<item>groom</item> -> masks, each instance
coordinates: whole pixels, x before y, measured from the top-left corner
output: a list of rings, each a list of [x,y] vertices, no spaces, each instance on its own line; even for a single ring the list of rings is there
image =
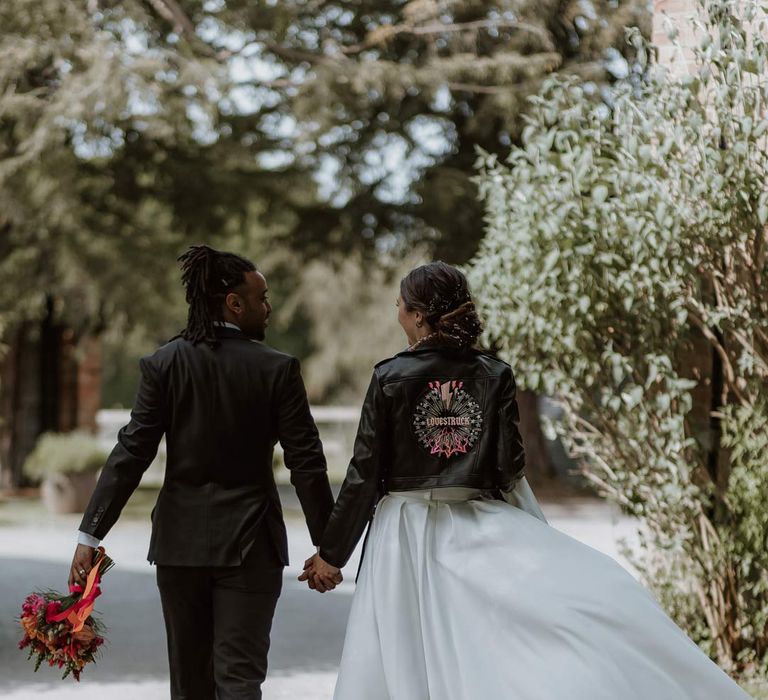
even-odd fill
[[[322,447],[309,407],[297,360],[261,344],[271,311],[265,277],[245,258],[201,245],[192,247],[180,258],[189,311],[187,327],[180,335],[140,362],[141,379],[129,424],[121,430],[84,515],[70,574],[70,583],[83,583],[91,566],[94,549],[107,534],[154,457],[162,436],[166,434],[167,456],[165,479],[152,514],[152,530],[148,559],[155,564],[167,635],[173,700],[250,700],[261,698],[261,686],[266,674],[271,623],[282,583],[282,569],[288,563],[286,531],[272,468],[273,445],[279,440],[314,544],[319,544],[333,504]]]

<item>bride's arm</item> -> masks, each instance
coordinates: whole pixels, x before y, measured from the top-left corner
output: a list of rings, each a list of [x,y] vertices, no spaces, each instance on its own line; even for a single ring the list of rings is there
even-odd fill
[[[346,564],[369,521],[377,499],[381,474],[382,436],[385,426],[384,396],[377,372],[374,371],[363,406],[352,458],[343,484],[322,539],[319,553],[323,560],[340,569]]]
[[[500,395],[499,422],[498,466],[500,471],[498,486],[503,491],[512,490],[524,473],[525,463],[525,453],[522,439],[519,429],[519,411],[516,399],[516,385],[511,368],[506,367],[501,379],[502,383]]]

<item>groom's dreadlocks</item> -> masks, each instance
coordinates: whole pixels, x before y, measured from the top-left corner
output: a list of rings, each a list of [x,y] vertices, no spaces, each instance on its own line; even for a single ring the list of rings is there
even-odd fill
[[[255,264],[233,253],[217,251],[206,245],[191,246],[180,258],[182,273],[182,282],[186,290],[186,300],[189,305],[187,326],[181,334],[183,338],[195,344],[206,341],[212,348],[219,344],[214,331],[214,321],[221,320],[221,306],[227,294],[245,281],[244,274],[256,270]]]

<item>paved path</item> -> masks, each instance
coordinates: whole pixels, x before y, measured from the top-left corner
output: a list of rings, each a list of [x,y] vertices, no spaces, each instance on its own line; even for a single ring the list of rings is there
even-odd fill
[[[97,665],[87,669],[80,684],[68,679],[60,684],[56,671],[44,667],[35,675],[24,654],[15,648],[20,634],[14,619],[25,594],[38,587],[63,589],[79,519],[73,516],[49,516],[37,511],[26,517],[4,518],[4,506],[0,505],[0,696],[6,700],[135,700],[164,700],[168,697],[165,637],[153,568],[144,560],[150,531],[146,520],[125,520],[114,528],[105,544],[118,565],[105,579],[104,594],[97,607],[108,626],[109,645]],[[330,700],[351,598],[357,553],[345,572],[349,580],[332,593],[321,595],[311,592],[295,580],[304,558],[313,550],[301,518],[294,512],[290,494],[285,494],[292,565],[286,572],[284,590],[276,615],[270,659],[270,677],[264,689],[264,700]],[[632,536],[633,523],[602,503],[587,500],[543,505],[552,525],[618,559],[616,537]]]
[[[148,565],[145,572],[114,569],[105,581],[104,594],[97,607],[109,627],[107,635],[109,641],[102,658],[94,667],[87,669],[79,686],[70,679],[59,685],[58,671],[44,667],[32,675],[32,666],[15,647],[19,637],[18,627],[13,623],[20,601],[32,587],[61,587],[61,577],[67,566],[60,563],[10,557],[1,557],[2,583],[0,587],[0,697],[17,700],[40,697],[63,700],[69,697],[85,700],[107,697],[111,700],[166,698],[168,673],[164,631],[153,571]],[[311,594],[295,578],[286,576],[275,622],[270,660],[271,669],[275,677],[266,698],[330,698],[351,598],[347,593]],[[311,686],[319,686],[309,696],[299,692]],[[109,686],[109,694],[104,694],[105,684]],[[64,692],[71,688],[71,696]],[[36,687],[28,685],[34,680]]]

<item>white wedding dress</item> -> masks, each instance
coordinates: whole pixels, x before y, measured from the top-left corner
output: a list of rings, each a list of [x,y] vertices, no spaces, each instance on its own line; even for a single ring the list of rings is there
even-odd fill
[[[531,495],[526,511],[505,502],[483,498],[481,492],[461,487],[389,494],[378,504],[352,605],[334,700],[741,700],[749,697],[676,626],[647,591],[613,559],[565,535],[529,513],[541,514]]]

